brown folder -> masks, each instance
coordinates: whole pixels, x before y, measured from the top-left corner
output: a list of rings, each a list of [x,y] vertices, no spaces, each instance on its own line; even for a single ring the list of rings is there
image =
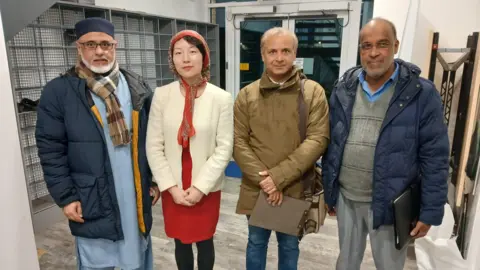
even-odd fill
[[[261,190],[255,206],[249,219],[249,225],[255,226],[295,236],[301,236],[306,217],[311,206],[311,202],[305,200],[284,196],[282,204],[279,206],[272,206],[267,201],[268,195]]]

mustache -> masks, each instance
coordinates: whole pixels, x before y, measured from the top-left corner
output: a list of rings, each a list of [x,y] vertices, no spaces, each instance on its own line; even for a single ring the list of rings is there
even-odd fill
[[[91,60],[93,61],[100,60],[104,60],[108,61],[110,60],[106,57],[101,57],[99,58],[95,58]]]
[[[96,57],[90,60],[90,61],[101,60],[105,60],[109,62],[112,61],[106,56],[102,56],[100,57]],[[78,56],[80,59],[85,61],[86,60],[82,53],[78,53]],[[115,56],[114,59],[111,60],[115,60]]]

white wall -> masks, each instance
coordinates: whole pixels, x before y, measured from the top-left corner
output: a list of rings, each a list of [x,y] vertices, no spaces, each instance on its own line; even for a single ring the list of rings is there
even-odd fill
[[[383,17],[391,21],[395,24],[397,31],[397,37],[401,42],[399,51],[396,57],[409,61],[412,57],[414,42],[414,36],[416,28],[417,17],[420,0],[387,1],[383,0],[376,0],[374,3],[373,17]]]
[[[399,38],[402,45],[401,51],[398,56],[405,60],[410,61],[420,66],[425,74],[428,70],[429,61],[431,52],[431,39],[434,32],[440,32],[440,38],[439,47],[446,48],[456,48],[465,47],[468,35],[475,31],[480,31],[480,0],[404,0],[400,1],[382,0],[375,0],[373,17],[383,17],[392,21],[396,26]],[[455,60],[457,56],[453,54],[446,58]]]
[[[467,37],[475,31],[480,31],[480,0],[404,0],[400,1],[384,0],[375,0],[373,17],[383,17],[390,20],[396,25],[399,39],[402,44],[398,57],[416,64],[422,69],[422,76],[427,78],[431,51],[433,32],[440,32],[439,48],[465,48]],[[467,258],[470,269],[480,270],[480,259],[476,259],[480,256],[480,199],[480,193],[477,187],[477,194],[472,208],[473,212],[469,219],[474,222],[471,228],[471,234],[467,236],[470,241]],[[457,110],[459,88],[463,67],[458,70],[456,77],[456,84],[452,107],[452,113]],[[471,93],[474,101],[480,84],[480,57],[477,57],[477,64],[475,73],[479,73],[474,81]],[[456,61],[460,54],[442,54],[448,62]],[[435,82],[438,88],[442,69],[437,62]],[[470,131],[473,121],[467,121],[466,143],[469,143]],[[450,119],[450,134],[452,138],[455,119],[454,112]],[[463,168],[459,172],[464,175]],[[469,116],[474,114],[471,110]],[[469,103],[471,109],[473,104]]]
[[[145,12],[150,14],[195,21],[209,22],[208,11],[207,6],[208,0],[95,0],[95,5],[112,8],[116,8],[134,11]]]
[[[26,186],[19,136],[14,105],[13,101],[14,99],[10,82],[10,77],[5,45],[4,38],[3,24],[0,23],[0,80],[1,84],[0,99],[3,103],[0,107],[0,111],[2,131],[0,134],[0,147],[1,151],[0,172],[0,180],[2,188],[0,190],[0,269],[23,269],[35,270],[39,269],[34,236],[30,209]]]
[[[431,32],[439,32],[440,36],[439,47],[444,48],[459,48],[466,47],[467,37],[475,31],[480,31],[480,0],[416,0],[421,2],[418,15],[418,30],[415,34],[414,57],[411,59],[415,61],[426,71],[428,68],[431,49]],[[457,60],[458,54],[445,54],[447,61],[453,61]]]

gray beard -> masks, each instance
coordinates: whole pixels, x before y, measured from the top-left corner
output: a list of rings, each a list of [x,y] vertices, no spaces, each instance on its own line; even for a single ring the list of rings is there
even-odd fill
[[[98,67],[92,65],[86,61],[82,54],[80,54],[83,64],[90,70],[94,73],[99,74],[103,74],[108,72],[112,69],[115,64],[116,60],[116,57],[114,57],[112,61],[108,64],[104,66]]]
[[[115,61],[113,61],[108,64],[104,66],[99,67],[91,65],[86,61],[82,58],[82,61],[88,69],[90,69],[93,73],[102,74],[106,73],[112,69],[115,63]]]

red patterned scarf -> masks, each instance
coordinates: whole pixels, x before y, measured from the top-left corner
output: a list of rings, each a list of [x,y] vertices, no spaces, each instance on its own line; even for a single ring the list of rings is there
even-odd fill
[[[193,120],[194,104],[198,89],[207,83],[210,79],[210,53],[208,45],[204,38],[198,33],[192,30],[185,30],[176,34],[172,39],[170,43],[169,56],[169,60],[170,68],[175,75],[180,79],[181,87],[185,88],[185,103],[182,122],[179,129],[177,138],[180,145],[184,148],[189,147],[189,139],[195,135],[195,129],[193,125]],[[198,83],[190,85],[181,77],[175,68],[173,61],[173,48],[175,43],[186,36],[191,36],[201,41],[205,49],[205,53],[203,61],[203,65],[201,73],[201,78]]]

